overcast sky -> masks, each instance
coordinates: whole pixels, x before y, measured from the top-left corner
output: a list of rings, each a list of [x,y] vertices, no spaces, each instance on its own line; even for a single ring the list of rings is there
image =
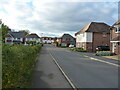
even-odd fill
[[[104,22],[108,24],[108,25],[112,25],[114,23],[118,20],[118,0],[109,0],[89,0],[89,3],[88,0],[87,0],[83,2],[79,0],[0,0],[0,19],[2,19],[2,21],[12,29],[19,30],[28,30],[32,33],[36,33],[40,36],[60,36],[64,33],[68,33],[74,36],[75,33],[79,31],[86,25],[91,22]]]

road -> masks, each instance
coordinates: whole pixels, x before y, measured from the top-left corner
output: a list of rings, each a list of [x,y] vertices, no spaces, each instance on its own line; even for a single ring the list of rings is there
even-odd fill
[[[118,69],[117,62],[116,60],[112,60],[99,57],[92,55],[94,54],[89,53],[85,53],[75,52],[62,48],[58,48],[51,45],[44,45],[44,46],[49,53],[52,57],[52,58],[56,60],[70,80],[75,86],[75,87],[80,88],[118,88]]]

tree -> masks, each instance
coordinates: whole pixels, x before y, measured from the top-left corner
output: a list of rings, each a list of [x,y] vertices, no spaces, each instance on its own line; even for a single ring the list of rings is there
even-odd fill
[[[26,35],[30,33],[30,31],[28,30],[20,30],[20,32],[24,32],[25,34]]]
[[[2,24],[2,20],[0,18],[0,26]]]
[[[5,36],[7,35],[8,31],[12,31],[11,30],[8,26],[3,23],[2,24],[2,20],[0,20],[0,31],[2,31],[2,41],[5,42]]]

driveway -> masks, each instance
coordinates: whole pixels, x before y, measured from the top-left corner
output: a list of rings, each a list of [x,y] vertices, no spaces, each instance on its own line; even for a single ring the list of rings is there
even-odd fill
[[[45,46],[48,52],[49,51],[52,56],[58,63],[74,85],[78,88],[118,88],[118,64],[117,60],[109,59],[101,57],[94,56],[93,54],[89,53],[82,53],[70,51],[66,49],[62,48],[58,48],[51,45],[45,45]]]

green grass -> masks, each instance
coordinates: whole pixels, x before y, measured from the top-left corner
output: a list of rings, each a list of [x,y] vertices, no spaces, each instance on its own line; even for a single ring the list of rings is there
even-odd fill
[[[36,58],[40,50],[41,46],[41,45],[28,46],[20,45],[7,45],[3,44],[2,60],[2,67],[3,65],[2,71],[3,69],[2,74],[2,87],[5,88],[28,88],[30,87],[30,83],[32,74],[34,67],[34,66],[36,62]]]

